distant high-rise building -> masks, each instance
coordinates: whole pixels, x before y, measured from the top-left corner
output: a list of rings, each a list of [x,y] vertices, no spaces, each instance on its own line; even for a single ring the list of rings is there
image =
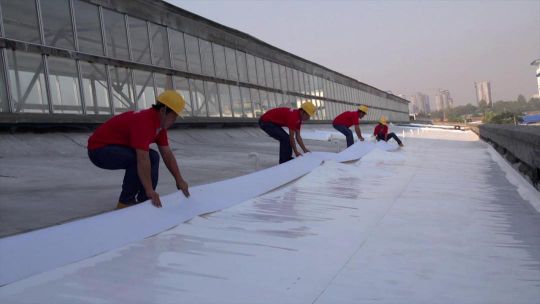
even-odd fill
[[[489,107],[493,106],[490,83],[489,81],[482,81],[478,82],[475,82],[476,94],[478,103],[483,100],[486,102]]]
[[[435,97],[435,102],[436,110],[439,111],[440,111],[444,109],[444,103],[442,101],[442,96],[438,94],[436,94]]]
[[[414,114],[423,113],[429,113],[431,110],[429,102],[429,96],[425,94],[418,92],[416,94],[409,96],[399,96],[410,101],[411,102],[409,105],[410,113],[416,113]]]
[[[537,59],[531,63],[531,65],[536,66],[537,70],[536,69],[536,74],[538,89],[538,93],[537,97],[540,98],[540,59]]]
[[[441,110],[453,108],[453,99],[452,99],[448,90],[439,89],[438,93],[436,94],[435,99],[436,107],[439,112]]]

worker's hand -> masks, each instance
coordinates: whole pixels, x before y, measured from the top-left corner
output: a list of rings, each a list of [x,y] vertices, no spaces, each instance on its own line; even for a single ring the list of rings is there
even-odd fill
[[[302,153],[301,153],[297,151],[294,152],[296,157],[298,157],[302,156]]]
[[[310,153],[311,151],[307,149],[303,151],[305,152],[303,153]]]
[[[181,180],[183,181],[177,182],[177,189],[182,191],[186,198],[190,196],[190,194],[188,188],[189,187],[186,181],[185,180]]]
[[[162,206],[160,199],[160,197],[158,193],[152,190],[153,191],[146,191],[146,193],[147,197],[151,200],[153,205],[156,207],[161,208]]]
[[[364,138],[362,137],[359,138],[360,141],[364,141]]]

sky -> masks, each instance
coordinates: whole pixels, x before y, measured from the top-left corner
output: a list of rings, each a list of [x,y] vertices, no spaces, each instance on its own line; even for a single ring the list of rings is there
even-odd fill
[[[456,105],[476,104],[474,82],[487,80],[491,82],[493,100],[516,100],[519,93],[528,97],[537,93],[536,68],[530,65],[533,60],[540,58],[540,0],[519,1],[301,1],[177,0],[168,0],[172,4],[219,23],[236,29],[258,38],[272,45],[383,90],[408,95],[421,92],[429,95],[433,107],[435,93],[440,89],[448,89]]]

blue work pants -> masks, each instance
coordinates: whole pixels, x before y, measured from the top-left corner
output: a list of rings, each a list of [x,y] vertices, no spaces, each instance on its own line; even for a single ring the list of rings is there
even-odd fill
[[[99,168],[111,170],[125,169],[125,173],[122,186],[122,190],[118,201],[125,204],[134,204],[138,202],[142,202],[147,200],[146,192],[139,178],[137,170],[137,157],[135,149],[126,146],[116,145],[109,145],[92,150],[88,150],[89,159]],[[155,191],[157,186],[159,173],[159,165],[160,155],[154,150],[149,148],[149,155],[151,166],[151,174],[152,186]]]
[[[352,131],[347,127],[342,125],[338,125],[334,124],[333,127],[344,135],[345,135],[347,143],[347,147],[351,146],[354,142]]]
[[[292,147],[291,147],[289,134],[281,127],[273,123],[269,122],[263,122],[259,119],[259,124],[260,128],[264,131],[271,137],[279,141],[280,143],[280,149],[279,164],[283,163],[293,159],[292,154]]]

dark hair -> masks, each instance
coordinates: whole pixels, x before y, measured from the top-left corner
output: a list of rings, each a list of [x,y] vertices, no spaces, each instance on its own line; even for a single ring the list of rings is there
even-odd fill
[[[164,104],[158,101],[156,101],[156,104],[153,104],[152,107],[154,110],[158,111],[162,108],[166,108],[166,114],[173,112],[173,110],[168,107]]]

